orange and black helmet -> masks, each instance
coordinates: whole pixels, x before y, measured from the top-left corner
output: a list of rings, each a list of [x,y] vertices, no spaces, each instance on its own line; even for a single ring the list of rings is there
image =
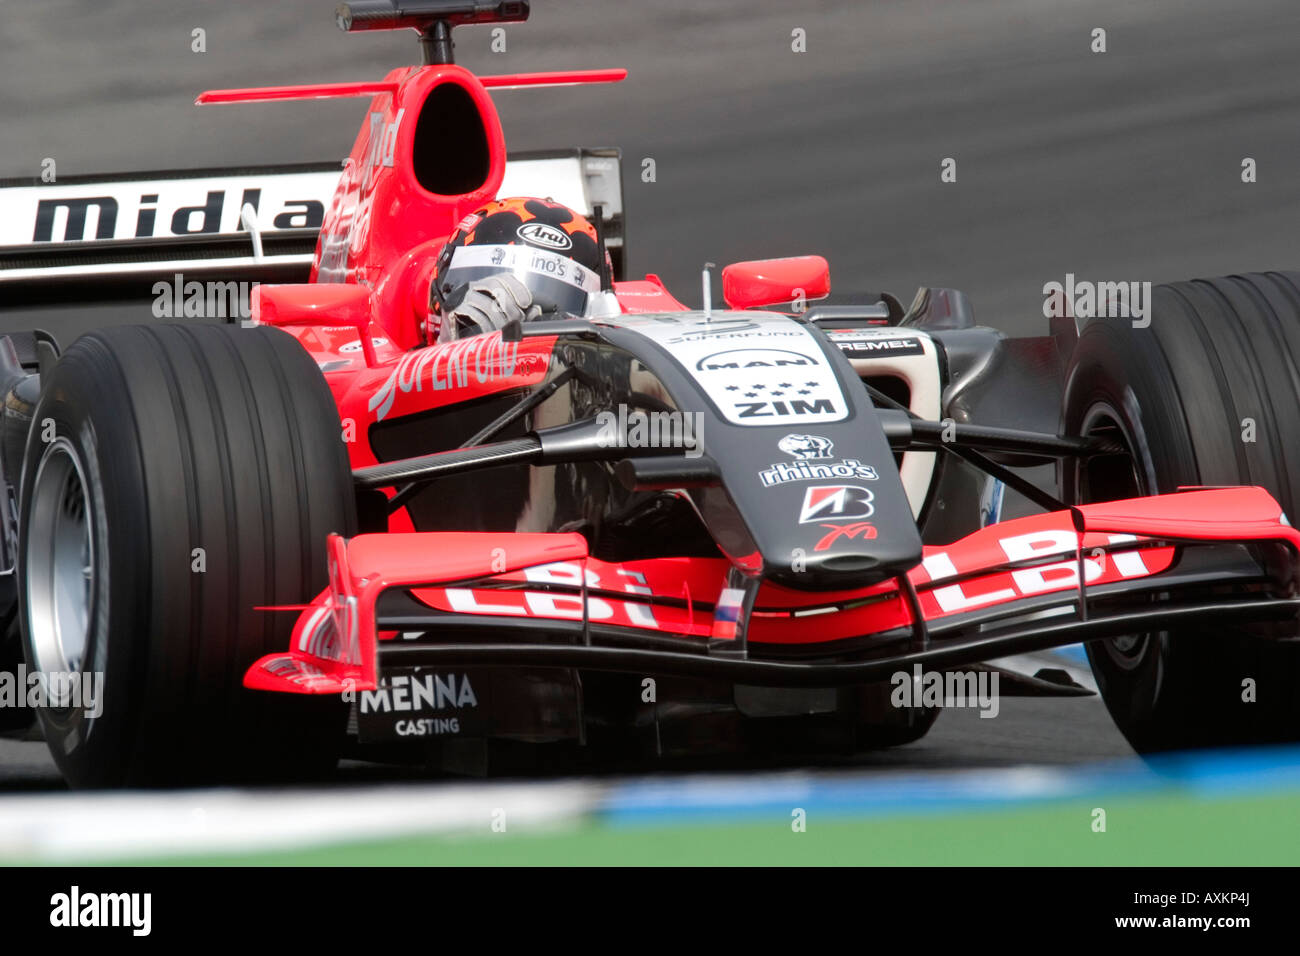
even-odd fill
[[[584,315],[589,297],[600,291],[601,252],[594,226],[586,218],[560,203],[538,198],[509,198],[493,200],[463,219],[440,253],[431,291],[430,311],[446,315],[458,304],[470,282],[502,273],[512,273],[528,287],[536,304],[547,314]]]

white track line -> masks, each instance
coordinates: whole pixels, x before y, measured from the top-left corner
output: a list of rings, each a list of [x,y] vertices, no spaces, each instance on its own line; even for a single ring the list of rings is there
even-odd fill
[[[292,790],[270,791],[208,790],[160,793],[68,794],[0,798],[0,860],[56,862],[70,860],[86,861],[156,856],[242,853],[357,842],[429,834],[494,834],[504,821],[505,831],[572,826],[599,801],[600,787],[572,782],[535,784],[398,786],[330,791]]]

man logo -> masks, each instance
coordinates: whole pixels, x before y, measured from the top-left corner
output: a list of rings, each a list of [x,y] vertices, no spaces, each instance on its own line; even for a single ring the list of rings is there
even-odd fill
[[[571,248],[572,242],[569,236],[562,230],[548,224],[534,221],[520,226],[516,232],[517,237],[527,243],[553,250],[567,250]]]
[[[748,369],[775,369],[816,366],[820,364],[818,359],[801,353],[782,349],[752,348],[748,349],[734,349],[714,353],[699,360],[695,366],[697,371],[726,371]]]
[[[799,460],[815,460],[828,459],[832,457],[833,442],[820,436],[794,434],[787,434],[778,443],[779,450],[786,454]]]
[[[799,519],[800,523],[810,523],[824,521],[859,521],[870,517],[874,514],[873,494],[870,490],[859,486],[845,485],[811,486],[806,491]]]

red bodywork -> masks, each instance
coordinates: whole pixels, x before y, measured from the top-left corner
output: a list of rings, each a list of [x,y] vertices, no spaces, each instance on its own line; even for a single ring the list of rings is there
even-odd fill
[[[463,217],[498,194],[507,150],[488,87],[617,81],[623,70],[479,78],[457,65],[437,65],[396,70],[381,82],[208,93],[201,102],[370,95],[369,109],[324,222],[309,284],[259,287],[252,303],[253,319],[291,332],[320,365],[337,402],[354,469],[378,463],[366,436],[377,422],[541,384],[550,367],[554,336],[506,343],[498,332],[448,344],[424,345],[431,276],[439,249]],[[296,693],[332,693],[376,687],[379,641],[398,637],[377,631],[375,601],[385,589],[404,588],[431,610],[506,619],[588,621],[636,631],[678,635],[684,643],[726,640],[730,620],[714,620],[729,570],[724,558],[666,558],[611,564],[589,557],[584,539],[577,534],[417,533],[404,509],[391,515],[388,533],[329,540],[331,585],[298,617],[291,648],[258,661],[244,678],[248,687]],[[1111,502],[1002,522],[941,548],[926,547],[923,561],[908,574],[925,621],[1016,605],[1028,596],[1078,591],[1080,567],[1088,588],[1152,577],[1172,566],[1178,541],[1277,541],[1300,553],[1300,535],[1284,522],[1279,505],[1261,488],[1235,488]],[[854,592],[801,592],[768,583],[760,591],[747,635],[750,646],[814,646],[915,625],[910,598],[892,581]],[[426,101],[450,95],[472,105],[481,125],[487,156],[482,182],[465,192],[439,195],[422,184],[414,161]],[[810,298],[826,291],[825,260],[810,256],[778,268],[723,273],[728,295],[745,304],[770,299],[773,284],[804,285]],[[684,311],[655,275],[614,284],[623,312]],[[854,534],[855,526],[827,525],[836,534]]]
[[[601,621],[623,627],[679,634],[687,641],[716,637],[714,614],[727,570],[722,559],[658,559],[612,565],[588,557],[584,538],[570,534],[416,534],[330,538],[332,585],[299,620],[289,653],[264,657],[247,674],[249,687],[303,693],[328,693],[375,688],[378,674],[374,600],[389,587],[413,588],[418,599],[441,611],[513,618],[583,620]],[[1207,489],[1080,506],[1085,531],[1079,535],[1072,512],[1054,512],[1001,522],[941,548],[926,547],[922,564],[908,573],[926,622],[1000,605],[1011,608],[1024,597],[1079,590],[1080,563],[1086,588],[1156,576],[1172,565],[1176,541],[1278,541],[1300,558],[1300,533],[1285,523],[1278,503],[1262,488]],[[891,582],[858,591],[809,594],[770,584],[760,590],[748,638],[753,645],[811,645],[912,626],[915,619],[905,595]],[[312,642],[326,614],[335,615],[332,633],[350,635],[347,646],[322,648]],[[517,588],[520,583],[569,586],[570,594]],[[656,603],[655,598],[677,599],[671,605]]]

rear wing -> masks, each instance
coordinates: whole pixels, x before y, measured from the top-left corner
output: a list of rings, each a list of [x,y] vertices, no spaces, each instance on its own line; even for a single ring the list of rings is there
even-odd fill
[[[35,180],[0,180],[0,310],[61,304],[85,304],[146,296],[155,281],[171,281],[176,274],[221,281],[299,282],[307,280],[321,222],[332,201],[341,172],[339,162],[65,178],[51,185]],[[620,150],[600,148],[511,153],[499,195],[550,197],[590,217],[601,206],[604,235],[618,279],[625,271],[624,221]],[[247,204],[255,210],[251,230],[240,214]]]

